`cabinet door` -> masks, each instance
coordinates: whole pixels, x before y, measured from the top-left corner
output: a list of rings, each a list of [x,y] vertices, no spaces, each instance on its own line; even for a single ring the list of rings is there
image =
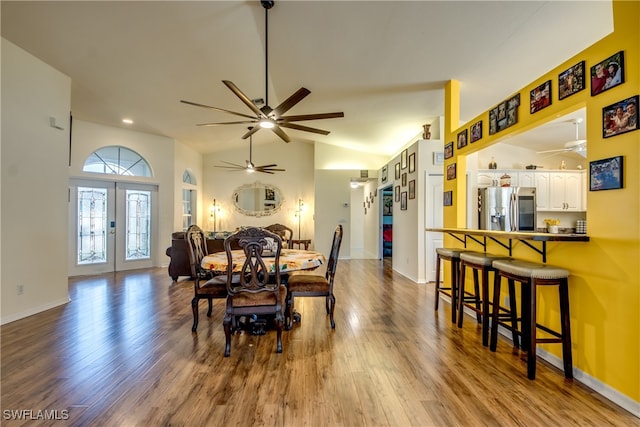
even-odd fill
[[[496,172],[479,171],[477,175],[477,187],[486,187],[496,185],[499,180],[499,174]]]
[[[550,186],[549,181],[549,173],[543,172],[535,172],[535,186],[537,190],[536,198],[537,202],[537,210],[549,210],[550,203],[549,202],[549,190]]]
[[[549,210],[554,211],[560,211],[565,210],[565,174],[560,172],[552,172],[549,176]]]
[[[518,181],[517,185],[521,187],[536,187],[535,178],[535,173],[533,172],[519,172],[518,175]]]
[[[572,211],[583,211],[582,202],[582,180],[581,173],[575,173],[565,173],[565,210]]]

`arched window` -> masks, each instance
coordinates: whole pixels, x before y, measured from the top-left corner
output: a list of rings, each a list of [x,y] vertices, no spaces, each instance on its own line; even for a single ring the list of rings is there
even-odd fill
[[[183,174],[183,181],[184,183],[196,185],[196,181],[195,177],[189,170],[185,170]]]
[[[152,177],[151,169],[145,159],[135,152],[127,148],[118,146],[109,146],[98,149],[87,158],[82,171],[88,172],[132,176]]]

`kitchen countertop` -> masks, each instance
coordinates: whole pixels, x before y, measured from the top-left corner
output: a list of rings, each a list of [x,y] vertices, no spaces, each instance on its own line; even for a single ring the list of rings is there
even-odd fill
[[[546,263],[546,245],[548,241],[559,242],[588,242],[590,239],[586,234],[564,233],[524,232],[514,232],[460,228],[426,228],[426,231],[447,233],[461,242],[467,247],[467,238],[468,238],[483,246],[486,251],[486,239],[489,238],[509,251],[509,256],[512,256],[513,245],[511,241],[516,240],[521,242],[542,256],[542,261]],[[528,242],[533,241],[541,242],[541,249]],[[508,244],[504,243],[497,239],[508,239]],[[461,234],[463,238],[459,237]]]

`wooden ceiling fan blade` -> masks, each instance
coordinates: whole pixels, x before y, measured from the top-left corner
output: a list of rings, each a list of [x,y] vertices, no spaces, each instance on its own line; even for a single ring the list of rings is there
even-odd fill
[[[205,123],[200,124],[196,124],[196,126],[211,127],[211,126],[226,125],[246,124],[257,123],[257,120],[253,119],[255,120],[249,121],[245,121],[225,122]]]
[[[184,100],[180,100],[180,102],[190,105],[209,109],[216,111],[222,112],[235,115],[252,119],[256,120],[256,117],[245,114],[232,111],[216,107],[206,105]]]
[[[229,165],[240,168],[245,168],[245,165],[242,165],[230,162],[225,161],[221,161],[221,162],[226,164]]]
[[[241,101],[251,109],[251,111],[255,113],[258,118],[265,117],[261,110],[257,108],[257,106],[232,82],[227,80],[223,80],[223,82],[237,97],[241,99]]]
[[[327,135],[331,132],[328,131],[315,128],[307,127],[309,126],[304,126],[293,123],[283,122],[285,123],[279,123],[279,126],[293,129],[298,130],[315,133],[318,134]]]
[[[283,114],[311,93],[308,89],[302,87],[279,105],[273,110],[276,118]]]
[[[289,136],[281,129],[279,125],[276,125],[270,129],[284,141],[288,143],[290,140]]]
[[[285,169],[277,168],[268,168],[264,170],[275,171],[286,171]]]
[[[259,130],[261,129],[260,126],[255,126],[251,128],[250,127],[249,131],[244,134],[241,138],[242,139],[246,139],[248,138],[254,134]]]
[[[278,118],[278,122],[283,121],[283,122],[302,121],[323,119],[340,118],[344,117],[344,112],[335,112],[333,113],[323,113],[302,115],[284,116]]]
[[[272,168],[277,166],[277,164],[269,164],[267,165],[263,165],[255,166],[255,168]]]
[[[265,170],[257,168],[255,169],[254,170],[254,171],[262,173],[274,174],[276,173],[269,170]]]

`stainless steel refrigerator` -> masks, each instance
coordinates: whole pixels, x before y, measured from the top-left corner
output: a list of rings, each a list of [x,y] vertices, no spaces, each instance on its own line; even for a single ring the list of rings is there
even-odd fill
[[[478,211],[479,219],[478,223],[480,229],[503,231],[536,231],[536,187],[486,187],[478,189]]]

